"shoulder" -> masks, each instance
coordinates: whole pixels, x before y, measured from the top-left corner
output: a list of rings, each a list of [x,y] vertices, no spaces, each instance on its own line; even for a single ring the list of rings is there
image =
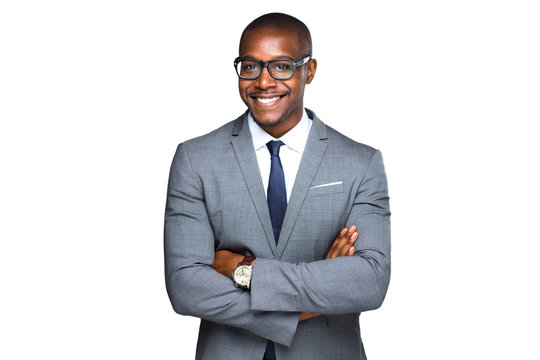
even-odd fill
[[[338,155],[342,158],[349,156],[357,160],[359,159],[370,159],[379,151],[373,147],[356,141],[331,127],[317,117],[313,111],[307,109],[308,114],[313,121],[313,126],[316,133],[320,139],[325,141],[327,145],[327,153]]]
[[[327,145],[325,157],[327,161],[337,164],[341,164],[352,169],[358,167],[363,168],[369,164],[375,157],[381,157],[380,151],[371,146],[356,141],[318,120],[324,130],[320,132],[324,135],[324,141]]]
[[[342,151],[349,152],[353,152],[359,155],[370,157],[378,150],[371,146],[356,141],[343,134],[338,131],[327,125],[326,126],[329,146],[335,149]]]
[[[344,171],[356,174],[365,174],[371,166],[380,162],[382,163],[382,156],[380,151],[371,146],[358,142],[332,128],[327,126],[327,147],[325,159],[333,164],[341,164],[340,166],[347,170]]]
[[[344,179],[349,179],[352,184],[363,184],[365,179],[370,179],[375,176],[381,179],[385,179],[385,173],[383,160],[381,152],[377,149],[373,147],[359,142],[352,139],[329,126],[325,125],[327,138],[325,139],[327,146],[324,160],[328,168],[333,169],[334,172],[342,174]]]

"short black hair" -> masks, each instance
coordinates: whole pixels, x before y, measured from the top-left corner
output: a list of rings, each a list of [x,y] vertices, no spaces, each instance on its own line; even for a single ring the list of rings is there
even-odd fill
[[[282,13],[268,13],[257,18],[250,23],[244,30],[240,39],[240,48],[241,48],[243,40],[246,34],[252,31],[264,28],[267,28],[290,31],[296,33],[300,42],[305,46],[306,56],[312,56],[312,41],[310,32],[307,26],[300,20],[292,16]]]

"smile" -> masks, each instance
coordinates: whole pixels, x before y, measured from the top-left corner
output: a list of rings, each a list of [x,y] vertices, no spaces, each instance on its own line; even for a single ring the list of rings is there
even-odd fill
[[[277,96],[276,97],[270,98],[257,98],[258,101],[263,103],[266,104],[273,102],[279,99],[281,97]]]
[[[275,95],[277,96],[269,97],[262,97],[254,96],[253,98],[257,100],[258,103],[265,105],[271,105],[278,101],[278,100],[284,96],[280,95]]]

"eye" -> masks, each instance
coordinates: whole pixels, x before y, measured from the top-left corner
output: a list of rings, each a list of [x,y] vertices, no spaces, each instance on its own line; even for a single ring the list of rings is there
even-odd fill
[[[259,71],[258,70],[259,65],[253,62],[249,62],[243,61],[241,64],[241,68],[242,72],[246,72],[246,73]]]
[[[275,63],[274,68],[275,69],[279,71],[289,71],[292,69],[292,65],[288,62],[277,62],[279,63]]]

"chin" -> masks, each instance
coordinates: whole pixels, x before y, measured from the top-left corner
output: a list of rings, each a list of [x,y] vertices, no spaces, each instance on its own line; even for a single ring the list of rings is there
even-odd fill
[[[282,123],[284,119],[282,118],[271,118],[262,116],[258,116],[252,112],[251,113],[252,115],[254,120],[259,126],[264,127],[273,127],[277,126]]]

